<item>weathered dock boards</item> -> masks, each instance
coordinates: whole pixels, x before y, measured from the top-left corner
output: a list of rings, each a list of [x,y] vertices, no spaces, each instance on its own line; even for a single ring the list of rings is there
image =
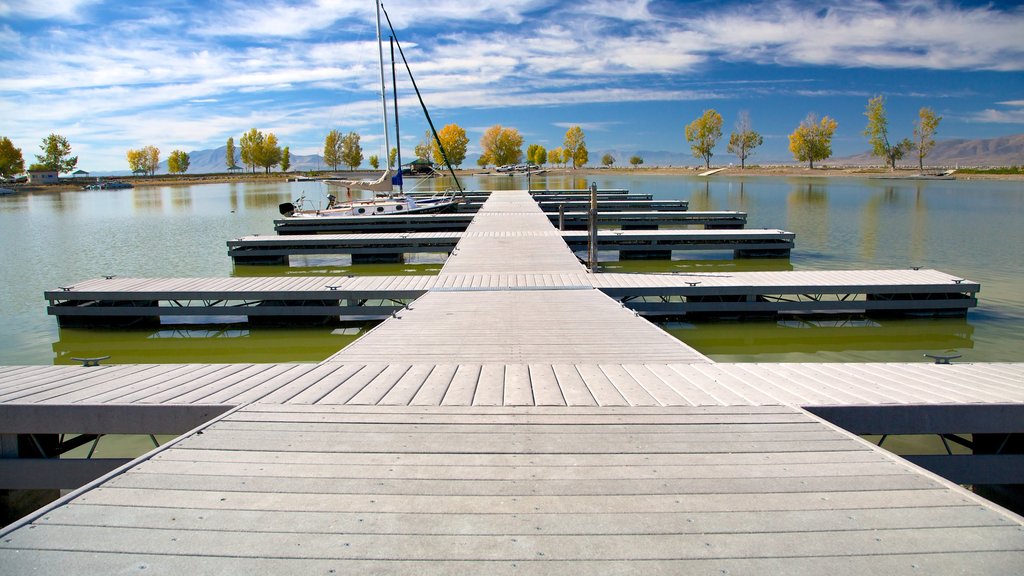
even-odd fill
[[[347,217],[285,218],[274,220],[275,230],[279,235],[332,233],[426,232],[447,231],[463,231],[475,217],[476,213],[457,213],[452,214],[368,216],[356,218]],[[700,226],[709,229],[742,229],[747,223],[747,213],[732,211],[682,212],[648,212],[616,212],[598,213],[598,223],[602,226],[617,226],[626,229],[657,229],[662,226],[669,227]],[[564,217],[565,229],[586,229],[588,218],[587,212],[565,212]],[[545,213],[549,220],[557,226],[560,217],[557,212]]]
[[[657,331],[604,294],[635,302],[645,298],[707,301],[706,282],[728,290],[750,290],[740,275],[663,275],[648,281],[627,274],[596,290],[598,275],[587,274],[540,212],[515,193],[489,201],[437,278],[270,279],[277,284],[217,285],[223,297],[266,290],[279,299],[325,294],[328,300],[401,294],[420,298],[327,362],[311,365],[54,368],[53,374],[24,367],[0,368],[0,442],[54,410],[73,417],[78,407],[117,403],[122,411],[194,406],[230,412],[9,529],[0,530],[0,571],[22,572],[146,573],[416,573],[744,573],[771,574],[957,573],[1018,574],[1024,566],[1024,520],[822,421],[798,405],[884,433],[883,423],[906,433],[949,432],[1018,433],[1024,424],[1024,365],[720,365],[685,356],[687,348]],[[156,280],[94,280],[54,292],[57,307],[92,308],[112,293],[103,290],[120,282],[148,298],[170,285],[181,298],[210,298],[201,279]],[[933,271],[864,274],[893,301],[913,299],[928,282],[954,289],[939,300],[972,299],[977,285]],[[764,277],[772,295],[795,289],[812,301],[851,288],[850,277],[836,275],[817,287],[808,276]],[[613,343],[595,339],[606,321],[615,324]],[[485,269],[488,252],[504,262],[502,269]],[[446,298],[469,304],[459,312]],[[573,314],[575,298],[587,305]]]
[[[928,475],[795,409],[776,407],[589,410],[374,409],[370,412],[346,407],[251,406],[229,414],[81,494],[69,505],[49,510],[0,538],[0,567],[9,574],[39,572],[182,574],[293,573],[392,574],[739,573],[766,574],[1018,574],[1024,554],[1024,533],[1019,518],[1001,512],[966,491]]]
[[[801,271],[705,274],[594,274],[593,286],[646,316],[669,315],[742,313],[775,315],[848,313],[965,315],[968,309],[976,306],[980,284],[936,270],[912,270]]]
[[[515,393],[500,397],[499,406],[794,406],[818,412],[829,409],[881,414],[895,408],[911,412],[928,412],[928,417],[866,421],[864,433],[919,434],[967,430],[982,433],[1004,430],[1024,431],[1024,363],[996,363],[935,365],[931,363],[717,363],[695,362],[669,363],[646,361],[587,363],[560,362],[570,345],[551,345],[527,363],[493,362],[487,364],[463,362],[455,351],[444,363],[404,362],[400,351],[372,361],[327,362],[318,364],[182,364],[78,366],[0,366],[0,432],[35,433],[85,432],[145,433],[153,423],[137,416],[158,414],[166,407],[198,407],[217,411],[252,402],[277,404],[480,405],[484,399],[473,394],[515,383]],[[155,433],[174,432],[159,425]],[[180,432],[181,424],[173,421],[170,426]]]
[[[459,232],[413,232],[409,233],[289,235],[283,236],[247,236],[227,241],[228,254],[237,264],[287,264],[290,255],[325,255],[352,254],[353,262],[387,259],[399,261],[403,253],[450,253],[464,235]],[[780,230],[737,230],[727,231],[705,230],[598,231],[598,250],[616,250],[624,260],[641,253],[644,257],[671,258],[671,251],[694,250],[730,250],[737,257],[765,256],[787,257],[793,248],[795,234]],[[566,231],[559,234],[573,250],[586,249],[588,233]],[[523,232],[503,231],[505,235],[525,236]]]
[[[621,259],[633,258],[637,255],[648,258],[671,259],[671,251],[685,251],[698,250],[703,251],[726,250],[732,251],[735,257],[788,257],[794,246],[795,234],[785,230],[758,230],[646,230],[598,231],[598,250],[618,250]],[[573,250],[586,249],[588,242],[587,232],[563,232],[562,237]]]
[[[227,241],[228,255],[238,264],[287,264],[289,255],[324,255],[351,254],[354,263],[389,258],[397,260],[405,253],[450,253],[462,236],[462,232],[413,232],[409,233],[346,234],[289,235],[283,236],[247,236]]]
[[[387,317],[430,290],[596,288],[644,316],[813,314],[856,313],[962,314],[976,305],[980,284],[935,270],[804,271],[679,274],[587,274],[556,231],[479,233],[453,253],[438,276],[189,278],[155,279],[115,278],[89,280],[45,292],[49,312],[63,325],[116,324],[144,319],[153,322],[164,316],[203,318],[221,316],[280,322],[327,321],[339,318]]]

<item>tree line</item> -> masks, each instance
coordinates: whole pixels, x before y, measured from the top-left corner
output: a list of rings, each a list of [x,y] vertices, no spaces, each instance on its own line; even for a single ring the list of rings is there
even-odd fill
[[[890,139],[884,96],[879,95],[869,99],[865,112],[868,122],[863,134],[867,137],[873,155],[883,160],[894,171],[897,163],[913,151],[917,154],[918,168],[923,170],[925,157],[935,147],[935,134],[942,119],[930,107],[922,107],[913,125],[912,138]],[[289,147],[281,147],[275,134],[253,128],[241,136],[238,151],[232,136],[227,139],[225,163],[229,170],[239,170],[239,161],[254,173],[258,167],[269,173],[276,165],[285,173],[292,167]],[[789,136],[789,149],[795,160],[808,163],[812,169],[815,162],[827,159],[832,154],[831,143],[839,124],[832,118],[809,113]],[[458,168],[465,161],[469,140],[464,129],[456,124],[448,124],[438,131],[436,139],[429,131],[415,148],[415,155],[433,164],[448,163]],[[523,137],[516,128],[494,125],[486,130],[479,140],[481,153],[477,162],[480,167],[521,164],[524,160]],[[580,167],[588,163],[589,155],[582,127],[575,125],[566,130],[562,146],[549,150],[539,144],[530,144],[525,151],[525,161],[538,166],[547,164]],[[708,109],[684,128],[684,135],[694,157],[701,159],[707,169],[722,135],[723,118],[715,109]],[[354,170],[364,162],[359,133],[331,130],[324,139],[323,157],[325,164],[336,170],[342,165]],[[53,133],[42,139],[41,152],[28,170],[49,170],[66,173],[75,169],[79,157],[71,155],[71,145],[65,137]],[[763,142],[763,136],[753,129],[750,114],[744,111],[739,114],[726,150],[739,158],[741,168]],[[160,162],[160,149],[150,145],[128,150],[126,156],[130,169],[135,173],[155,174]],[[0,137],[0,176],[8,177],[25,171],[23,152],[6,137]],[[190,157],[183,150],[173,150],[168,158],[168,173],[184,173],[189,169]],[[398,149],[388,151],[387,167],[395,166]],[[372,154],[367,160],[371,167],[378,169],[382,161]],[[616,161],[609,153],[601,158],[602,165],[612,166]],[[634,167],[643,164],[643,158],[634,154],[628,161]]]
[[[919,169],[923,170],[925,157],[935,144],[934,137],[941,118],[931,108],[922,107],[914,124],[914,141],[908,138],[895,142],[890,142],[884,96],[878,95],[868,101],[865,114],[869,120],[864,132],[872,148],[872,154],[884,160],[891,170],[895,170],[896,162],[912,151],[917,151]],[[813,170],[815,161],[825,160],[832,155],[831,143],[838,125],[837,121],[827,116],[820,118],[813,112],[807,115],[789,136],[789,150],[797,161],[808,163]],[[704,160],[705,168],[710,168],[710,160],[722,135],[723,118],[716,110],[710,109],[685,127],[684,134],[694,157]],[[744,111],[739,114],[735,129],[730,135],[727,151],[740,158],[741,168],[745,168],[745,162],[757,147],[763,144],[763,137],[752,129],[749,113]]]

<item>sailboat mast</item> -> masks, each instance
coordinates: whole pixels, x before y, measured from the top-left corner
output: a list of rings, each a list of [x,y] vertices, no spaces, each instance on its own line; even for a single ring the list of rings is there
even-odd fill
[[[389,169],[391,168],[390,159],[390,144],[387,117],[388,114],[387,107],[385,81],[385,67],[383,56],[383,49],[381,35],[381,11],[380,0],[375,0],[376,10],[376,30],[378,47],[380,82],[380,88],[382,107],[382,120],[384,132],[385,152],[385,163]]]

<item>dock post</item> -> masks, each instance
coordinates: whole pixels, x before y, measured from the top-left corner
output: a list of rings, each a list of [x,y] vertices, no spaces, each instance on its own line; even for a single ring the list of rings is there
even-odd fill
[[[559,223],[558,227],[559,231],[565,231],[565,207],[564,203],[560,203],[558,209],[559,219]]]
[[[588,230],[589,234],[588,249],[588,269],[592,272],[596,272],[598,265],[598,249],[597,202],[597,187],[596,182],[592,182],[590,188],[590,205],[588,213]]]

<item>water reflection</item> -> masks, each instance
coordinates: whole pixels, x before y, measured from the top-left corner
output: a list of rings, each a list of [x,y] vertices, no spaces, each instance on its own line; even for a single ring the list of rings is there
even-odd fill
[[[134,189],[132,194],[133,200],[133,205],[136,211],[143,212],[149,211],[152,212],[163,212],[163,196],[162,189],[157,187],[139,187]]]
[[[790,192],[787,197],[787,214],[786,229],[797,233],[796,240],[799,246],[810,245],[822,248],[829,243],[829,208],[827,188],[823,185],[808,182],[793,184]]]
[[[329,327],[292,329],[252,328],[245,325],[225,326],[167,326],[155,329],[58,329],[58,341],[52,343],[55,364],[78,364],[73,357],[89,357],[112,356],[103,363],[116,364],[147,363],[240,363],[319,362],[348,345],[376,323],[358,323]]]
[[[965,318],[901,319],[876,320],[868,318],[850,317],[834,319],[789,319],[759,322],[703,322],[696,324],[670,323],[662,324],[666,330],[703,353],[724,361],[731,359],[747,359],[755,349],[759,361],[795,360],[797,355],[814,355],[814,361],[860,361],[866,358],[882,361],[920,362],[923,354],[952,350],[964,351],[974,349],[974,328]]]

